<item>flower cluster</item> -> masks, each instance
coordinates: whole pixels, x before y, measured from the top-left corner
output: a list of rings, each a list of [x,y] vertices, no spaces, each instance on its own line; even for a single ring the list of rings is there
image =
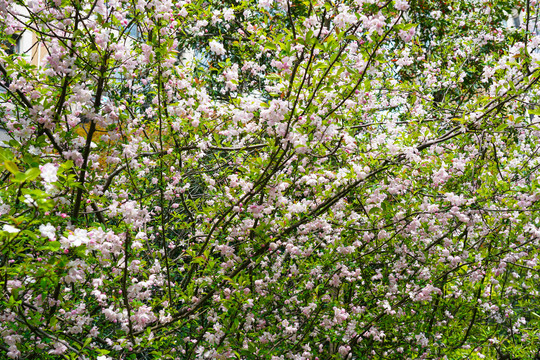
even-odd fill
[[[540,101],[539,37],[533,27],[538,11],[537,2],[499,1],[422,2],[365,0],[303,3],[280,0],[243,0],[234,4],[183,0],[26,1],[0,0],[0,126],[10,140],[0,150],[0,358],[155,359],[216,359],[245,358],[309,360],[328,359],[535,358],[540,344],[539,291],[540,132],[537,105]],[[520,27],[507,26],[508,11],[522,9]],[[14,54],[14,37],[19,37],[20,54]]]

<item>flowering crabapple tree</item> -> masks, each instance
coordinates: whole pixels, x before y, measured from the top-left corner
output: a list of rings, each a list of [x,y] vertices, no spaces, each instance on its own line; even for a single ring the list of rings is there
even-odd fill
[[[135,1],[119,0],[0,0],[0,85],[1,125],[12,139],[0,152],[0,357],[16,359],[415,359],[538,358],[540,319],[538,286],[540,129],[538,37],[535,32],[537,0],[336,0]],[[7,50],[21,33],[31,33],[36,43],[26,53],[12,54]],[[521,13],[521,27],[507,27],[506,21],[513,11]]]

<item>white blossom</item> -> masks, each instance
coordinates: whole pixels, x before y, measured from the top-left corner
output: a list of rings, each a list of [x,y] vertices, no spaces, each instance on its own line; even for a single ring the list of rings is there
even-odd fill
[[[45,182],[49,183],[58,181],[57,170],[58,172],[58,166],[52,163],[47,163],[47,164],[40,166],[41,174],[41,176]]]
[[[3,226],[3,231],[5,231],[9,233],[17,233],[21,231],[15,227],[11,225],[7,225],[7,224]]]
[[[213,40],[209,42],[210,50],[216,54],[217,55],[223,55],[226,53],[225,49],[222,44],[214,40]]]

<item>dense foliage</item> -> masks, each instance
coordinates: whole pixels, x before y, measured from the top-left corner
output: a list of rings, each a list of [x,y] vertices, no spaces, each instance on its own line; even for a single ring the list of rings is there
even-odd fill
[[[535,0],[447,0],[326,0],[129,1],[125,0],[0,0],[0,85],[0,123],[13,139],[0,152],[0,357],[18,359],[381,359],[529,359],[540,356],[539,225],[540,112],[537,108],[540,75]],[[8,47],[25,31],[36,39],[33,50],[15,55]],[[508,27],[506,21],[515,10],[521,15],[521,27]],[[35,60],[36,48],[46,56]]]

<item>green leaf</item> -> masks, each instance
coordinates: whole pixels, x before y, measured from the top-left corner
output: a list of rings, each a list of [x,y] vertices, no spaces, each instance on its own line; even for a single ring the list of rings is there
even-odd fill
[[[192,261],[192,263],[203,264],[204,264],[205,260],[202,256],[198,256],[200,257],[195,257]]]
[[[35,179],[41,174],[41,170],[39,168],[35,167],[30,169],[25,172],[26,178],[26,179],[30,181]]]
[[[270,42],[269,42],[265,44],[265,48],[272,50],[277,50],[277,46],[274,44]]]
[[[68,170],[72,168],[74,164],[72,160],[69,160],[67,161],[60,166],[59,170]]]
[[[12,153],[9,149],[0,147],[0,161],[5,161],[10,160],[13,158],[13,154]]]
[[[42,251],[50,251],[55,252],[59,250],[60,248],[60,243],[57,241],[52,241],[54,242],[49,242],[47,245],[39,247],[37,250]]]
[[[419,24],[410,23],[412,24],[408,24],[402,25],[402,29],[406,31],[410,30],[410,29],[415,27]]]
[[[8,142],[8,143],[11,147],[16,148],[20,147],[20,143],[13,139]]]
[[[23,173],[17,172],[19,173],[16,173],[13,179],[13,181],[17,183],[21,183],[25,181],[26,181],[26,175]]]
[[[13,174],[15,174],[19,173],[18,167],[17,166],[14,162],[10,161],[6,161],[5,160],[4,165],[8,171],[9,171]]]
[[[60,250],[61,244],[57,241],[53,241],[49,243],[48,246],[51,251],[56,251]]]

